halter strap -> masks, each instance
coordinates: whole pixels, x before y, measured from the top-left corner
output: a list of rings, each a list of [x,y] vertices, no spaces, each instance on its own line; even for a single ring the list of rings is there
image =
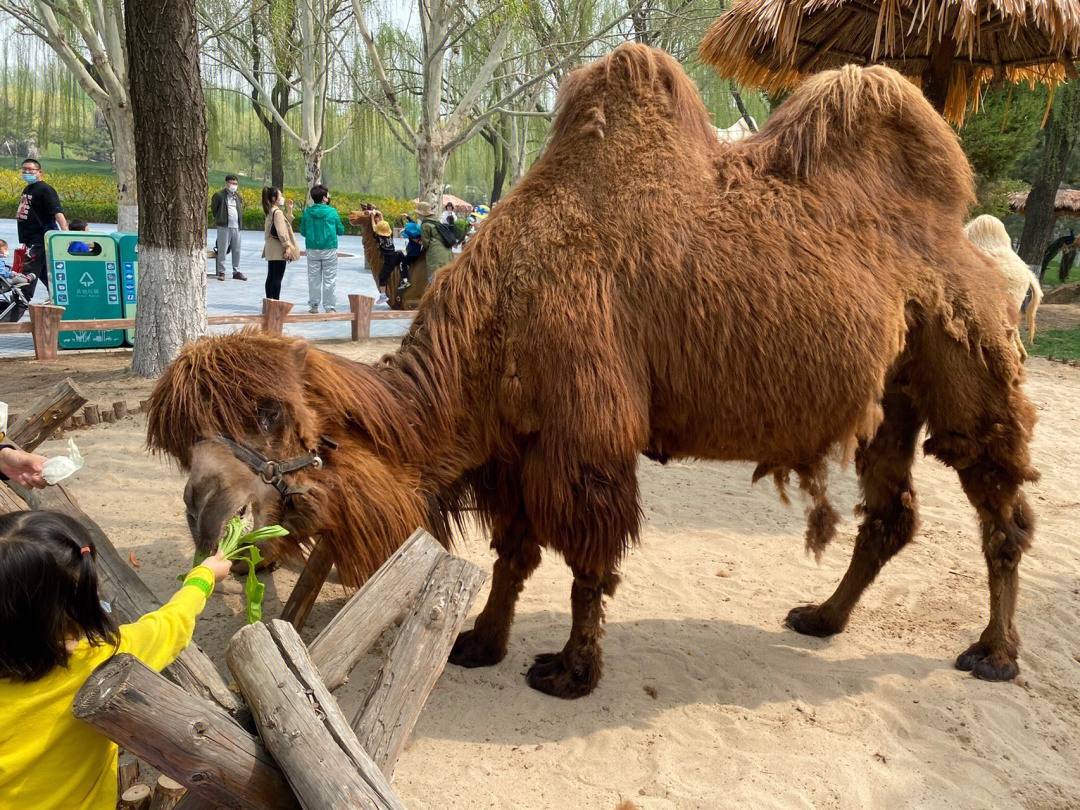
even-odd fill
[[[280,462],[271,461],[252,449],[225,436],[217,436],[212,439],[230,451],[232,455],[247,466],[267,483],[275,487],[284,499],[306,494],[311,488],[301,485],[289,485],[284,476],[309,467],[319,469],[324,465],[318,450],[314,449],[303,455]],[[337,449],[337,444],[326,437],[320,436],[321,443],[329,449]]]

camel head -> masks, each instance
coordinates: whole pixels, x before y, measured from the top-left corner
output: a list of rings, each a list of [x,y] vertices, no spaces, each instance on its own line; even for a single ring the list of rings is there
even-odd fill
[[[379,425],[380,388],[369,379],[375,371],[310,348],[305,341],[249,331],[202,339],[186,347],[160,378],[149,401],[148,448],[171,455],[189,475],[183,496],[192,540],[199,553],[215,551],[227,520],[237,515],[254,528],[280,523],[291,533],[263,550],[267,556],[298,553],[316,536],[328,540],[344,584],[359,586],[425,518],[425,503],[416,490],[415,476],[403,462],[401,448],[388,438],[385,420]]]

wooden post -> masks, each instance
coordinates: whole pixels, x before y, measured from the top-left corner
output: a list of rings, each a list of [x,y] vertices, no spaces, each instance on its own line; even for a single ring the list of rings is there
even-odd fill
[[[350,310],[354,315],[354,319],[351,323],[351,335],[353,342],[370,336],[371,316],[375,299],[357,294],[348,294]]]
[[[281,771],[256,737],[241,728],[228,714],[214,704],[193,695],[159,675],[129,654],[119,654],[97,667],[77,693],[72,704],[73,715],[209,801],[230,808],[253,810],[297,810],[298,806]]]
[[[133,622],[146,613],[155,610],[162,605],[118,552],[98,525],[84,513],[68,490],[61,484],[43,489],[28,490],[8,483],[32,509],[52,509],[72,516],[85,526],[94,540],[98,569],[102,576],[102,595],[109,602],[115,616],[123,623]],[[250,727],[250,716],[245,706],[229,688],[212,662],[194,643],[181,652],[174,663],[165,670],[165,675],[195,695],[213,701],[232,715],[244,726]]]
[[[93,426],[99,424],[100,420],[100,409],[98,405],[94,404],[88,404],[84,409],[84,415],[86,426]]]
[[[471,603],[485,578],[484,573],[472,563],[447,554],[437,561],[426,587],[403,624],[391,648],[386,662],[379,672],[354,720],[353,726],[362,745],[389,778],[426,701],[445,665],[455,640],[465,620]]]
[[[17,494],[6,486],[0,484],[0,514],[6,514],[18,511],[23,511],[29,509],[28,504]]]
[[[328,542],[319,539],[312,549],[305,566],[292,591],[282,611],[281,618],[293,624],[299,630],[304,624],[333,565],[332,551]]]
[[[262,328],[264,332],[272,334],[282,334],[285,319],[293,307],[293,303],[274,299],[264,298],[262,306]]]
[[[127,403],[122,401],[114,402],[112,406],[115,416],[117,420],[123,419],[127,414]]]
[[[263,741],[278,763],[304,808],[355,808],[359,810],[403,810],[403,805],[392,791],[387,780],[356,739],[335,701],[321,680],[294,628],[286,622],[275,619],[270,626],[260,623],[248,625],[235,634],[226,652],[227,663],[252,712]]]
[[[151,799],[151,789],[145,784],[140,783],[132,786],[121,794],[118,806],[118,810],[149,810]]]
[[[56,359],[58,355],[58,341],[59,327],[64,311],[63,307],[47,305],[30,304],[28,308],[30,317],[32,338],[35,352],[35,358],[39,360],[47,360]]]
[[[86,402],[86,398],[69,377],[56,385],[32,404],[29,409],[13,422],[8,433],[10,440],[19,445],[28,452],[33,451],[82,406]]]
[[[441,545],[423,529],[416,531],[365,583],[318,635],[310,647],[311,657],[329,689],[333,690],[345,683],[352,669],[386,629],[404,616],[424,587],[436,562],[446,554]]]
[[[112,408],[107,407],[100,411],[100,415],[101,421],[107,423],[114,423],[116,420],[116,415]]]
[[[140,769],[140,762],[136,757],[128,753],[125,753],[119,756],[118,767],[118,795],[121,797],[126,790],[138,781]]]
[[[153,795],[150,805],[150,810],[173,810],[187,791],[182,785],[167,776],[163,775],[158,778],[153,791]]]

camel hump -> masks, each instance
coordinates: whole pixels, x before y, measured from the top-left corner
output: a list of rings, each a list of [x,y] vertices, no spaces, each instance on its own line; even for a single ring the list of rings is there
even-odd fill
[[[900,201],[890,196],[931,201],[963,216],[974,201],[974,175],[954,131],[914,85],[895,70],[879,65],[864,67],[849,65],[808,77],[768,119],[756,139],[767,151],[770,169],[808,179],[824,177],[831,183],[844,180],[876,197],[883,206]]]

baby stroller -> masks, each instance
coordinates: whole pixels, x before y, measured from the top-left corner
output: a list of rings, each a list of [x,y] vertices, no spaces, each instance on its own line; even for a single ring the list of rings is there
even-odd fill
[[[29,300],[33,295],[36,279],[33,274],[14,273],[13,276],[7,277],[0,275],[0,322],[17,322],[27,310]]]

